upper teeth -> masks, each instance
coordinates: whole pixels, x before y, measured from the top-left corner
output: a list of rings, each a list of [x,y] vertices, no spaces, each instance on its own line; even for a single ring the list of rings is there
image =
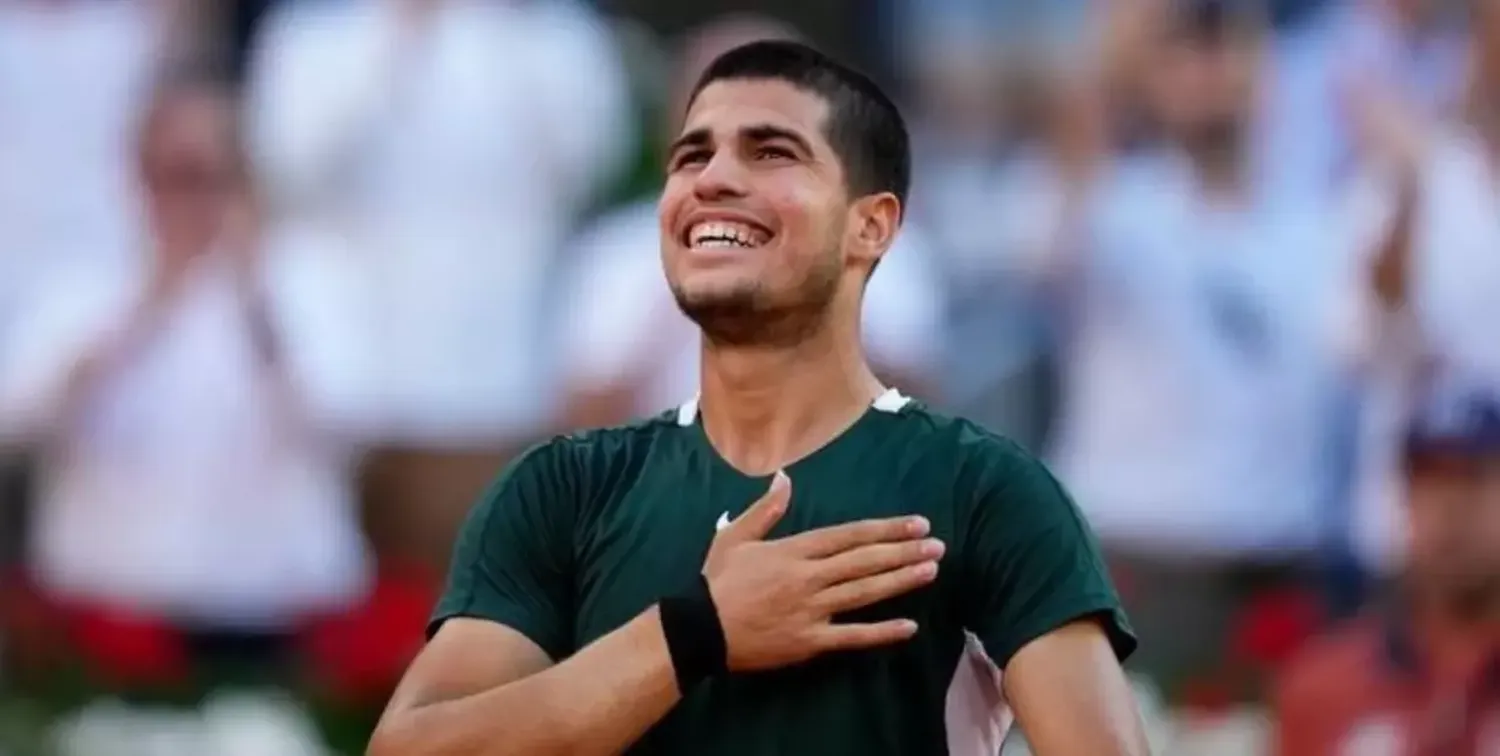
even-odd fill
[[[690,231],[689,240],[693,246],[758,246],[763,242],[762,235],[748,225],[736,223],[716,221],[696,224]]]

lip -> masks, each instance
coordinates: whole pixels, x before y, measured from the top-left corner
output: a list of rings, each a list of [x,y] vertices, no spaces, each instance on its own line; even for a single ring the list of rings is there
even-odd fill
[[[768,243],[776,236],[775,232],[762,222],[747,214],[721,210],[698,210],[688,214],[680,224],[676,236],[684,248],[696,249],[689,238],[690,231],[701,223],[723,222],[741,224],[751,227],[764,236]]]

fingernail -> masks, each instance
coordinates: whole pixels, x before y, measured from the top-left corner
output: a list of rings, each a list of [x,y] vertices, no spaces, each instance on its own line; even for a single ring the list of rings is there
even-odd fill
[[[918,623],[912,620],[903,620],[901,626],[902,630],[910,634],[917,632],[919,628]]]
[[[930,523],[925,517],[915,516],[909,522],[908,527],[910,532],[914,535],[918,536],[925,535],[930,529]]]
[[[934,558],[941,557],[945,552],[945,545],[941,540],[935,539],[929,539],[923,543],[921,551],[926,556]]]
[[[936,576],[938,569],[938,564],[935,562],[925,562],[917,567],[918,575],[925,578],[930,578]]]

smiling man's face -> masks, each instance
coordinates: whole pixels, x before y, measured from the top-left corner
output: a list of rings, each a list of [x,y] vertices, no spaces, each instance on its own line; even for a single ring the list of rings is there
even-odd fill
[[[794,316],[800,320],[823,313],[835,296],[844,267],[843,240],[847,230],[850,205],[843,167],[824,134],[830,108],[825,100],[783,81],[773,80],[721,80],[704,87],[687,112],[682,132],[669,153],[667,179],[660,206],[661,252],[666,276],[681,308],[711,336],[741,341],[752,338],[757,327],[774,327],[776,320]]]

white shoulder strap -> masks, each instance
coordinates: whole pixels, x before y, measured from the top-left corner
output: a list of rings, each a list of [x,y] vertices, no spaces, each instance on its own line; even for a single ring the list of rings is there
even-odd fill
[[[873,401],[872,406],[877,411],[888,413],[896,413],[902,410],[911,402],[911,398],[905,396],[897,389],[893,387],[888,389]]]
[[[888,413],[895,413],[900,411],[910,404],[911,398],[904,395],[896,388],[889,388],[872,402],[872,408],[878,411]],[[700,398],[697,394],[679,406],[677,410],[677,424],[682,427],[692,426],[696,422]]]
[[[677,411],[677,424],[682,427],[688,427],[693,425],[696,421],[699,404],[699,395],[695,394],[692,398],[680,405]]]

